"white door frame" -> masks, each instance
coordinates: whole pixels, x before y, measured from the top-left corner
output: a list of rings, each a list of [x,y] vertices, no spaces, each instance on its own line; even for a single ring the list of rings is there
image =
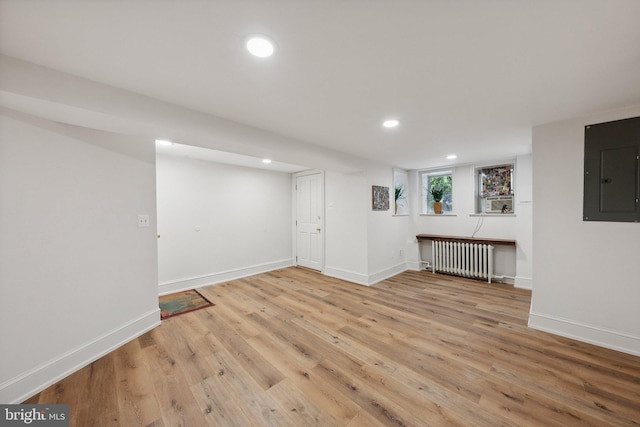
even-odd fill
[[[297,190],[297,178],[303,176],[319,174],[320,176],[320,181],[321,207],[322,217],[320,221],[320,227],[321,229],[320,238],[322,242],[322,246],[320,266],[320,271],[324,273],[325,261],[325,217],[326,213],[325,206],[325,173],[321,170],[309,170],[292,174],[292,257],[294,265],[298,266],[297,259],[298,250],[297,243],[297,228],[296,224],[298,211]]]

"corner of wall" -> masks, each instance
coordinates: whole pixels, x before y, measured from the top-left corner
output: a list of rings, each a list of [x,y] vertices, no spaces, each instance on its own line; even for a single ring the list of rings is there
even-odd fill
[[[603,328],[572,320],[537,312],[531,311],[529,319],[528,326],[541,331],[610,349],[638,356],[640,356],[640,338],[609,329]]]
[[[369,275],[337,268],[329,267],[325,267],[323,273],[327,276],[332,277],[353,283],[365,286],[371,286],[376,284],[379,282],[401,273],[409,269],[407,263],[403,262],[394,266]]]
[[[369,280],[367,275],[360,273],[339,268],[333,267],[329,267],[325,266],[323,273],[324,275],[342,280],[361,285],[365,286],[369,286]]]
[[[517,288],[531,290],[533,289],[533,279],[528,277],[516,276],[515,279],[514,286]]]
[[[186,278],[182,279],[164,282],[159,284],[159,295],[164,295],[200,287],[207,286],[238,279],[283,268],[289,267],[295,265],[292,258],[273,262],[239,268],[197,277]]]
[[[157,308],[101,336],[40,365],[0,384],[0,402],[4,403],[15,404],[19,403],[50,386],[63,378],[84,367],[114,350],[160,325],[160,310]]]
[[[402,262],[404,263],[397,264],[393,266],[379,271],[369,275],[368,282],[369,286],[376,284],[384,280],[394,276],[403,272],[407,270],[406,262]]]

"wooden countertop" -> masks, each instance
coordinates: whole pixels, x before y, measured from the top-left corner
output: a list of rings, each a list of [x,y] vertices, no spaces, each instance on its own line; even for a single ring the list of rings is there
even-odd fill
[[[435,240],[457,242],[467,243],[486,244],[493,245],[516,246],[516,240],[500,239],[476,238],[472,238],[457,236],[448,236],[428,234],[417,234],[416,237],[418,241],[429,240]]]

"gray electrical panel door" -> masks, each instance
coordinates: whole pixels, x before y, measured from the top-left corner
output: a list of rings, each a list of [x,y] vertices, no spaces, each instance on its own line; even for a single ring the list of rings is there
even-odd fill
[[[584,197],[583,220],[591,221],[640,222],[640,117],[586,126],[585,131]]]

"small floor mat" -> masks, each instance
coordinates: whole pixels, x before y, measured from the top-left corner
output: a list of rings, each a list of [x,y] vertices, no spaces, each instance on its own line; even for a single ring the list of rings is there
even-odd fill
[[[171,317],[215,305],[208,300],[196,290],[189,290],[167,295],[160,296],[159,301],[161,312],[161,320]]]

